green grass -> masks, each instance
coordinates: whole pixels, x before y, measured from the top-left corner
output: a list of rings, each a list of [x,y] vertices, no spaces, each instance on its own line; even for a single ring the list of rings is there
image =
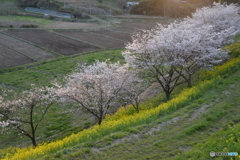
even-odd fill
[[[240,139],[240,125],[238,125],[240,121],[240,101],[239,97],[240,89],[240,71],[238,71],[219,81],[214,86],[210,88],[201,96],[197,98],[191,103],[181,108],[171,112],[166,115],[159,115],[158,119],[146,124],[139,125],[120,132],[113,133],[98,140],[84,143],[71,148],[64,149],[64,150],[54,154],[39,159],[104,159],[157,159],[194,159],[212,159],[209,155],[210,151],[220,152],[227,151],[236,152],[240,153],[240,143],[232,143]],[[165,122],[165,125],[159,125]],[[155,131],[149,132],[155,128]],[[175,122],[173,122],[174,116],[175,118]],[[226,142],[227,139],[230,143]]]
[[[0,17],[1,21],[17,22],[26,22],[40,26],[43,26],[54,23],[56,21],[50,20],[49,20],[41,18],[34,17],[24,16],[15,16],[11,15],[9,16],[5,16],[1,15]]]
[[[15,0],[1,0],[0,4],[8,2],[15,2]]]
[[[236,37],[235,41],[233,42],[240,42],[240,35],[239,33]]]
[[[204,95],[195,97],[195,100],[159,115],[158,119],[132,127],[129,127],[122,131],[115,132],[94,141],[89,141],[70,148],[67,148],[52,155],[46,155],[43,159],[138,159],[162,159],[173,158],[177,155],[188,157],[196,152],[197,149],[191,152],[193,148],[198,148],[197,144],[202,144],[204,139],[210,138],[207,143],[211,143],[211,135],[213,141],[217,137],[212,134],[218,131],[222,134],[220,128],[224,128],[229,129],[228,125],[234,125],[240,121],[239,117],[240,113],[239,109],[240,103],[239,97],[240,89],[240,71],[228,76],[224,76],[225,79],[219,80],[215,86],[208,89]],[[120,60],[123,64],[123,58],[121,55],[121,50],[102,50],[102,51],[74,56],[69,58],[68,57],[58,58],[48,61],[44,61],[31,67],[25,66],[16,67],[11,69],[4,69],[0,70],[0,74],[1,88],[6,89],[10,88],[16,90],[22,90],[30,88],[29,84],[33,83],[37,85],[44,86],[51,85],[51,81],[55,79],[60,79],[71,72],[76,67],[78,62],[85,62],[89,64],[93,62],[97,59],[101,61],[109,58],[113,62]],[[89,119],[90,115],[83,111],[73,114],[71,112],[72,104],[65,105],[61,104],[54,104],[45,121],[40,127],[38,134],[38,142],[57,140],[69,135],[80,131],[91,126],[95,123],[95,119]],[[23,137],[22,139],[14,132],[10,134],[0,134],[1,148],[17,145],[17,147],[22,147],[31,145],[29,139]],[[149,131],[162,123],[167,123],[176,117],[181,119],[170,125],[162,126],[162,130],[153,130],[150,135]],[[203,114],[199,115],[195,119],[189,120],[196,111],[205,105],[207,106]],[[155,106],[162,102],[158,97],[151,101],[149,105]],[[173,97],[183,89],[183,85],[175,91]],[[196,155],[206,156],[204,152],[200,152]],[[195,79],[195,84],[202,79]],[[218,148],[207,148],[217,151]],[[148,106],[147,102],[145,105]]]
[[[73,69],[77,66],[77,64],[81,62],[85,62],[89,64],[94,62],[97,59],[101,61],[108,59],[113,62],[119,61],[123,61],[123,56],[122,58],[121,51],[123,50],[103,50],[101,51],[92,53],[88,53],[70,58],[66,57],[60,58],[58,58],[49,62],[48,61],[44,61],[40,63],[40,65],[28,68],[26,64],[26,68],[19,67],[15,67],[16,71],[11,71],[11,69],[4,69],[0,70],[0,80],[2,85],[0,85],[0,86],[15,89],[27,89],[31,86],[28,84],[35,84],[41,86],[49,86],[54,79],[62,79],[62,77],[66,75],[71,73]],[[7,71],[10,70],[10,72]]]
[[[121,55],[121,50],[102,50],[102,51],[91,53],[87,53],[83,55],[74,56],[69,58],[68,57],[58,58],[57,59],[44,61],[35,65],[29,64],[34,66],[28,68],[28,65],[5,69],[0,69],[0,89],[12,89],[20,92],[30,88],[30,84],[35,84],[39,86],[51,86],[51,82],[55,79],[62,79],[66,75],[72,72],[79,62],[93,63],[97,59],[103,61],[109,58],[113,63],[119,60],[123,62],[123,58]],[[71,134],[78,132],[95,124],[95,120],[89,113],[82,110],[73,114],[71,110],[73,109],[71,104],[67,105],[59,104],[55,104],[47,115],[45,121],[40,127],[37,132],[38,142],[40,143],[44,141],[51,141],[62,138]],[[19,147],[25,147],[31,145],[31,140],[23,136],[22,138],[15,132],[7,134],[0,134],[0,149],[5,148],[12,146]]]

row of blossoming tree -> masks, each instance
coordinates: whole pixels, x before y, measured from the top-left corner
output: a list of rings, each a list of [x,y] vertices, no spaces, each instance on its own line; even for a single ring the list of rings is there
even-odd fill
[[[240,29],[240,21],[239,8],[235,5],[222,5],[214,2],[213,7],[206,7],[199,9],[190,17],[186,18],[179,22],[175,22],[166,26],[159,23],[154,29],[137,34],[133,38],[133,42],[126,46],[127,50],[123,54],[127,63],[134,68],[144,72],[146,76],[154,77],[161,86],[166,95],[167,99],[169,99],[171,94],[175,87],[184,82],[187,82],[189,87],[191,86],[191,80],[193,75],[201,68],[211,69],[213,65],[217,64],[228,58],[228,51],[220,49],[224,45],[228,44],[231,39]]]
[[[212,7],[205,7],[196,11],[192,16],[168,25],[164,25],[158,24],[154,29],[135,34],[131,43],[126,46],[126,50],[122,53],[127,63],[123,65],[119,63],[111,63],[107,60],[103,62],[97,61],[93,65],[80,64],[74,72],[65,78],[66,82],[63,86],[54,82],[55,87],[33,87],[31,90],[22,92],[20,96],[13,91],[5,91],[0,98],[0,125],[4,130],[11,129],[15,130],[31,139],[33,146],[37,146],[36,137],[36,131],[39,125],[43,120],[53,102],[63,99],[61,97],[73,101],[97,118],[99,126],[112,106],[119,105],[119,102],[125,102],[125,104],[131,104],[139,112],[139,104],[141,100],[142,92],[148,87],[146,79],[150,77],[158,82],[166,95],[168,100],[175,87],[187,81],[189,88],[191,85],[192,76],[201,68],[211,69],[216,64],[220,63],[228,58],[228,52],[220,48],[228,43],[231,39],[240,29],[240,23],[239,8],[235,5],[223,5],[215,3]]]

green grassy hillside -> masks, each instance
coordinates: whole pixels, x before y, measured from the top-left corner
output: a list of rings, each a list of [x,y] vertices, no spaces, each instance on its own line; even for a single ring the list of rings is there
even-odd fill
[[[98,139],[99,140],[90,141],[68,148],[64,149],[40,159],[100,159],[104,160],[109,159],[157,159],[190,159],[194,160],[199,159],[211,159],[209,154],[211,151],[220,152],[236,152],[240,153],[240,100],[239,96],[240,90],[240,69],[238,71],[218,81],[211,87],[207,89],[202,95],[195,99],[190,103],[174,111],[161,114],[153,121],[134,126],[121,131],[111,133]]]
[[[0,134],[0,140],[1,144],[0,159],[6,156],[11,159],[101,159],[212,159],[209,155],[210,151],[219,152],[236,152],[240,153],[240,101],[239,97],[240,89],[240,58],[233,58],[228,62],[218,67],[211,71],[199,73],[199,77],[195,78],[194,87],[182,89],[186,86],[178,88],[170,101],[166,102],[161,101],[161,95],[142,104],[140,113],[136,113],[131,107],[125,108],[120,108],[113,116],[107,116],[101,126],[94,125],[95,119],[82,110],[73,114],[71,110],[74,104],[54,104],[45,121],[40,127],[37,133],[38,142],[46,142],[35,149],[30,147],[21,149],[15,148],[9,148],[10,146],[19,147],[26,147],[31,145],[29,139],[19,137],[17,133],[13,132],[9,134]],[[11,89],[21,91],[29,88],[31,83],[41,86],[47,86],[51,85],[51,81],[56,78],[60,80],[74,69],[79,61],[90,63],[94,62],[94,59],[104,60],[110,58],[113,63],[118,60],[122,61],[121,50],[102,50],[102,51],[69,57],[64,57],[13,68],[5,69],[0,70],[0,89]],[[232,46],[235,56],[239,55],[239,41]],[[232,157],[236,159],[240,157]]]
[[[13,157],[9,155],[13,160],[17,157],[20,159],[28,159],[32,158],[37,159],[211,159],[209,154],[211,151],[218,152],[236,152],[240,153],[240,101],[239,97],[240,89],[240,58],[235,58],[223,65],[214,69],[214,71],[204,72],[204,78],[198,79],[198,85],[189,89],[185,89],[171,100],[156,107],[148,110],[143,110],[138,113],[134,113],[131,108],[126,109],[122,108],[112,116],[108,116],[101,126],[96,126],[52,143],[43,144],[36,148],[14,149],[2,150],[3,155],[10,152],[16,153]],[[214,159],[226,159],[226,157],[218,157]],[[240,159],[239,155],[238,157],[232,157],[232,159]]]
[[[98,52],[90,53],[86,53],[79,56],[58,58],[56,59],[39,62],[22,66],[5,69],[0,69],[0,90],[10,89],[19,92],[30,88],[31,86],[28,84],[34,84],[38,86],[50,86],[53,79],[62,79],[66,75],[70,73],[77,65],[77,63],[82,62],[91,63],[95,61],[95,59],[104,60],[109,59],[113,62],[124,60],[121,54],[121,50],[103,50]],[[40,142],[47,141],[51,141],[63,138],[73,133],[78,132],[95,124],[95,119],[89,114],[85,111],[81,111],[72,114],[71,110],[73,109],[71,104],[68,105],[54,104],[51,109],[44,122],[40,127],[37,134],[39,144]],[[7,148],[11,146],[18,147],[26,147],[32,144],[29,139],[25,137],[20,137],[15,131],[10,133],[4,133],[0,134],[0,149]],[[79,113],[81,115],[79,118]],[[1,158],[1,151],[0,156]]]

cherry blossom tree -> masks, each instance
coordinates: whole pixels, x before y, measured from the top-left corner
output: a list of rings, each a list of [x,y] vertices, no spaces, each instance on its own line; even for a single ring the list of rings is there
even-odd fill
[[[191,81],[193,74],[203,67],[210,69],[214,64],[218,64],[228,56],[227,52],[220,49],[223,45],[227,43],[229,38],[236,34],[236,26],[220,27],[217,25],[223,25],[217,18],[210,23],[207,23],[199,17],[193,15],[193,18],[187,18],[180,22],[174,22],[166,26],[159,24],[153,29],[148,31],[144,31],[133,36],[133,39],[131,43],[127,44],[126,48],[127,50],[122,53],[125,58],[125,61],[131,66],[140,69],[145,72],[151,73],[151,76],[154,77],[161,86],[166,95],[166,99],[170,99],[170,95],[174,88],[185,81],[191,86]],[[212,14],[210,6],[206,13]],[[229,24],[236,24],[237,22],[234,18],[233,22],[229,22]],[[197,12],[203,12],[201,9]],[[220,6],[224,8],[226,6]],[[221,10],[217,11],[221,13]],[[219,16],[221,20],[221,16]]]
[[[222,60],[226,60],[228,55],[227,52],[220,49],[222,47],[232,41],[232,37],[237,34],[236,33],[240,32],[240,17],[239,13],[240,9],[239,7],[233,4],[229,5],[222,5],[218,3],[214,3],[212,7],[204,7],[200,9],[193,13],[191,17],[186,18],[181,22],[177,24],[175,21],[174,27],[177,31],[176,35],[173,35],[175,38],[173,45],[178,45],[177,51],[180,45],[183,53],[180,52],[175,54],[175,56],[180,57],[182,60],[180,64],[178,64],[182,72],[178,72],[178,70],[176,70],[188,83],[189,88],[191,85],[191,79],[193,74],[197,72],[200,68],[204,67],[208,69],[211,69],[213,65],[217,64],[222,62]],[[156,28],[156,32],[166,32],[166,30],[162,30],[162,26]],[[170,30],[174,28],[168,26]],[[156,43],[161,43],[160,41]]]
[[[196,25],[196,27],[200,25],[209,24],[215,26],[214,29],[216,31],[220,31],[232,27],[239,32],[240,32],[240,14],[239,16],[240,11],[240,7],[236,4],[231,4],[229,5],[217,3],[214,2],[212,7],[204,7],[196,10],[196,12],[192,13],[192,16],[185,19],[183,20],[186,21],[188,23],[192,23]]]
[[[107,61],[103,62],[97,61],[92,65],[86,66],[88,65],[83,64],[79,66],[79,70],[76,71],[67,77],[66,78],[66,87],[59,86],[58,95],[63,97],[67,97],[67,98],[76,102],[82,107],[84,108],[98,119],[98,124],[100,125],[103,119],[108,112],[111,107],[117,104],[117,100],[121,99],[120,95],[120,91],[121,91],[131,72],[129,72],[127,65],[120,65],[120,63],[110,63],[108,59]]]
[[[232,27],[216,32],[214,26],[207,24],[199,26],[198,25],[197,29],[195,24],[190,24],[185,21],[179,23],[174,23],[166,27],[161,25],[157,26],[154,31],[155,35],[149,42],[152,46],[154,52],[159,52],[159,48],[162,55],[169,57],[170,62],[169,62],[176,72],[183,77],[188,84],[189,87],[191,87],[192,76],[201,68],[211,69],[213,65],[217,64],[224,60],[228,58],[228,52],[220,49],[223,45],[228,44],[228,40],[236,34],[235,29]],[[164,41],[167,39],[168,37],[168,41]]]
[[[5,91],[4,94],[5,96],[0,98],[0,125],[3,131],[7,131],[14,130],[20,133],[18,135],[24,135],[31,139],[33,147],[37,147],[36,134],[37,130],[40,124],[42,123],[45,116],[56,99],[55,89],[48,87],[35,87],[35,85],[32,89],[25,91],[24,90],[21,94],[17,94],[13,91]],[[10,97],[10,100],[4,99],[4,97]]]
[[[134,70],[129,70],[130,73],[128,78],[125,82],[122,88],[121,93],[121,99],[127,104],[131,104],[134,109],[138,112],[139,112],[140,103],[141,103],[144,97],[144,91],[148,88],[150,83],[146,80],[141,79],[137,72]]]
[[[125,61],[131,66],[140,70],[144,72],[146,76],[154,77],[161,86],[165,93],[168,100],[170,97],[170,95],[174,88],[181,83],[183,81],[179,81],[181,76],[177,74],[175,74],[174,66],[169,63],[171,61],[169,56],[165,56],[160,50],[156,52],[156,48],[153,46],[158,44],[156,43],[149,43],[154,37],[154,30],[149,30],[151,31],[145,31],[141,33],[135,34],[133,38],[133,42],[129,44],[126,46],[127,50],[121,54],[125,57]]]

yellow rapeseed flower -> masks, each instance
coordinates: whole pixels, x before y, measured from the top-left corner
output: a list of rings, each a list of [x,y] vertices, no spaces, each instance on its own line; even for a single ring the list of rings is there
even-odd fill
[[[13,155],[6,154],[5,160],[10,159],[19,159],[17,160],[26,159],[34,159],[41,155],[52,153],[64,148],[69,147],[81,142],[98,137],[105,134],[116,130],[120,128],[128,126],[132,126],[136,124],[140,121],[145,121],[152,117],[156,115],[161,111],[168,109],[170,107],[176,107],[180,104],[185,102],[202,92],[205,88],[214,83],[215,80],[222,78],[218,75],[225,72],[235,65],[239,63],[240,65],[240,58],[235,58],[223,65],[215,68],[215,72],[211,71],[207,72],[211,75],[211,78],[216,78],[211,80],[207,80],[199,84],[198,86],[183,90],[179,95],[179,96],[165,103],[160,104],[158,107],[152,109],[146,110],[140,111],[142,112],[136,113],[132,112],[131,109],[126,108],[122,107],[112,116],[107,115],[101,126],[96,125],[89,129],[83,131],[76,134],[73,134],[61,140],[55,141],[47,144],[43,144],[39,146],[34,149],[31,147],[20,149],[16,149]],[[234,139],[230,138],[229,140],[226,140],[226,143]]]

